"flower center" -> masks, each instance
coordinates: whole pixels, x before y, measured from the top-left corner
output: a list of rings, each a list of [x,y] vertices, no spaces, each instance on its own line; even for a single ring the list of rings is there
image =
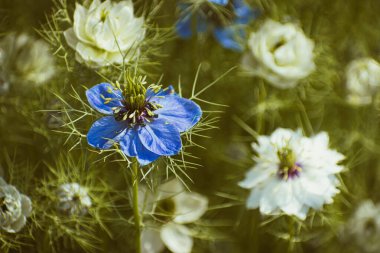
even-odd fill
[[[157,203],[157,204],[154,211],[154,215],[158,220],[166,222],[172,219],[175,213],[176,208],[173,200],[169,198],[161,200]]]
[[[278,176],[282,179],[286,181],[289,179],[293,179],[299,176],[299,175],[302,170],[302,168],[300,164],[296,162],[296,159],[294,153],[291,149],[287,148],[283,148],[277,151],[277,152],[280,162],[278,168]]]
[[[226,26],[232,23],[233,19],[235,18],[234,7],[232,1],[233,0],[229,0],[226,6],[222,6],[214,4],[212,4],[208,1],[207,1],[200,6],[200,10],[201,14],[205,16],[207,20],[217,26]]]
[[[1,197],[3,198],[0,198],[0,209],[2,213],[4,213],[8,211],[8,208],[5,202],[5,197]]]
[[[128,121],[132,125],[143,125],[147,122],[150,122],[152,119],[157,118],[157,115],[153,112],[159,108],[157,104],[146,101],[144,95],[139,95],[136,97],[130,97],[122,102],[123,106],[114,109],[114,116],[117,121]]]
[[[131,80],[124,86],[120,86],[120,84],[117,84],[118,88],[123,92],[123,96],[124,98],[121,102],[122,106],[117,107],[113,108],[114,118],[118,121],[127,121],[131,126],[140,125],[144,125],[149,122],[158,116],[153,112],[162,107],[158,104],[150,102],[146,97],[146,88],[142,85],[146,82],[143,78],[139,78],[136,83],[136,80]]]

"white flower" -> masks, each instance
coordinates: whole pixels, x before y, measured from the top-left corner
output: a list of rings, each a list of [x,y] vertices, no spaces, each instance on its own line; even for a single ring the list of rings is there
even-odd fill
[[[323,132],[309,138],[302,135],[301,130],[295,131],[280,128],[273,132],[271,136],[259,136],[256,143],[251,144],[257,155],[255,158],[256,165],[246,174],[246,178],[238,184],[242,187],[251,190],[250,194],[247,200],[247,208],[252,209],[259,207],[262,214],[271,215],[279,214],[282,212],[288,215],[294,215],[301,219],[305,219],[310,208],[318,210],[326,203],[333,203],[332,197],[340,191],[337,188],[339,183],[335,175],[343,170],[343,167],[336,164],[345,158],[343,155],[333,150],[329,149],[329,138],[327,133]]]
[[[314,42],[310,39],[306,37],[301,28],[291,23],[283,24],[268,19],[257,32],[251,33],[248,43],[249,51],[243,58],[242,67],[252,74],[264,78],[276,87],[285,89],[294,87],[298,84],[299,80],[308,76],[315,68],[313,51],[314,47]]]
[[[346,228],[351,236],[353,236],[356,242],[359,247],[367,252],[379,252],[380,248],[380,239],[379,241],[380,233],[380,204],[375,205],[371,200],[367,200],[362,202],[359,207],[356,211],[353,216],[349,221]]]
[[[90,199],[87,189],[77,183],[67,183],[62,185],[58,189],[57,193],[58,199],[58,209],[63,212],[69,215],[83,215],[87,214],[88,210],[92,205],[91,197]]]
[[[184,224],[192,223],[196,221],[207,211],[208,205],[208,199],[200,194],[186,191],[180,182],[176,179],[168,182],[162,185],[158,188],[157,193],[153,195],[146,191],[144,192],[145,196],[145,204],[147,209],[154,214],[155,218],[164,224],[157,230],[150,228],[144,229],[142,233],[142,248],[144,253],[160,253],[165,247],[174,253],[189,253],[192,251],[193,243],[193,239],[191,236],[191,232]]]
[[[346,87],[348,92],[348,96],[347,98],[350,103],[357,105],[364,105],[372,103],[372,95],[380,89],[380,64],[373,59],[369,58],[361,58],[353,61],[347,66],[346,71]]]
[[[0,90],[9,88],[9,84],[16,83],[40,85],[45,83],[52,78],[56,71],[53,56],[49,50],[49,46],[42,40],[36,40],[26,34],[17,35],[13,33],[5,37],[0,43]]]
[[[14,233],[19,232],[23,228],[26,223],[26,218],[29,217],[32,211],[32,206],[29,197],[19,193],[19,192],[13,185],[9,185],[0,177],[0,228],[5,231],[10,233]]]
[[[73,27],[65,31],[64,35],[69,46],[73,48],[76,52],[77,61],[87,63],[89,66],[96,67],[106,66],[112,64],[123,64],[123,53],[127,62],[136,56],[138,45],[145,37],[144,21],[142,17],[138,18],[134,16],[134,10],[132,0],[126,0],[114,3],[109,0],[102,2],[99,0],[93,0],[88,9],[77,2],[74,14],[74,22]]]

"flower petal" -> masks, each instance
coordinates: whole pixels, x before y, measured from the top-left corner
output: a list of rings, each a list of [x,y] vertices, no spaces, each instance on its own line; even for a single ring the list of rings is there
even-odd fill
[[[250,22],[252,20],[258,17],[260,14],[259,10],[256,9],[254,10],[242,0],[235,0],[234,3],[234,11],[237,18],[236,17],[235,23],[240,24],[246,24]]]
[[[145,126],[138,129],[138,135],[141,142],[147,149],[156,154],[161,155],[173,155],[178,154],[182,146],[182,144],[179,132],[175,125],[167,122],[166,120],[158,118],[154,120],[150,123]]]
[[[18,218],[18,219],[7,228],[8,230],[6,231],[12,233],[16,233],[18,232],[25,226],[26,222],[26,217],[22,215]]]
[[[157,190],[158,195],[157,196],[157,201],[165,199],[172,198],[177,195],[183,193],[185,190],[183,184],[176,178],[174,179],[173,179],[160,185]]]
[[[164,248],[165,247],[160,237],[160,233],[152,229],[144,229],[141,235],[141,239],[142,253],[161,253]]]
[[[30,198],[22,194],[21,197],[21,202],[22,214],[27,217],[29,217],[32,211],[32,204]]]
[[[67,43],[71,48],[76,49],[76,46],[78,42],[78,39],[75,34],[73,28],[70,28],[65,31],[64,32],[64,36],[66,40]]]
[[[173,125],[177,128],[179,132],[184,132],[188,130],[194,126],[200,119],[202,115],[202,111],[200,107],[194,102],[188,99],[182,98],[178,96],[167,96],[163,97],[154,97],[150,100],[162,106],[163,107],[154,112],[159,115],[159,119],[163,119]]]
[[[111,147],[115,143],[119,142],[124,135],[125,134],[125,130],[127,126],[125,121],[116,121],[113,116],[107,116],[101,118],[95,122],[94,122],[92,126],[87,134],[87,140],[90,145],[96,148],[103,149],[107,149]]]
[[[188,228],[182,225],[173,223],[168,223],[161,228],[161,238],[164,243],[171,252],[176,253],[190,253],[192,249],[193,245],[193,240],[191,236],[190,237],[190,232]]]
[[[185,39],[191,37],[192,35],[191,20],[192,22],[192,14],[190,10],[189,12],[188,6],[190,5],[181,4],[183,5],[179,5],[181,12],[178,22],[176,24],[176,31],[179,36],[180,37]]]
[[[244,30],[242,28],[229,26],[230,27],[224,27],[215,28],[214,31],[214,35],[215,37],[224,48],[227,48],[235,51],[240,52],[243,50],[243,46],[240,42],[244,40],[245,34]]]
[[[200,194],[191,192],[183,192],[183,193],[176,195],[173,199],[175,203],[176,208],[176,212],[174,222],[182,224],[194,222],[198,220],[208,209],[208,199]]]
[[[113,112],[112,108],[115,107],[122,106],[121,100],[123,99],[121,91],[110,84],[108,83],[101,83],[89,89],[86,92],[87,99],[90,105],[95,109],[101,113],[107,114],[112,116]],[[108,103],[106,99],[110,99]]]
[[[139,138],[138,139],[138,134],[136,130],[132,129],[129,129],[120,141],[120,146],[122,150],[127,156],[132,157],[137,157],[138,162],[143,166],[148,164],[154,161],[160,157],[160,155],[158,155],[150,151],[143,146]]]
[[[218,4],[219,5],[226,6],[227,5],[229,0],[207,0],[211,3]]]

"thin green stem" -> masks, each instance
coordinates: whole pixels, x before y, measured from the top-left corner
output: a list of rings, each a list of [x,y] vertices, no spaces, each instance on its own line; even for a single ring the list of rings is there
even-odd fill
[[[142,222],[139,207],[138,191],[139,179],[139,165],[136,159],[134,159],[132,163],[132,169],[133,173],[132,177],[133,193],[133,201],[134,221],[136,233],[135,244],[136,242],[136,253],[141,253],[141,228]]]

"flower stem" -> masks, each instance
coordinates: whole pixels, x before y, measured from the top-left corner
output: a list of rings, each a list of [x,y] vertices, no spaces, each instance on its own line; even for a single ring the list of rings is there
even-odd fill
[[[136,242],[136,253],[141,253],[141,228],[142,222],[140,214],[139,206],[138,191],[139,177],[139,173],[138,168],[139,170],[139,165],[136,159],[134,159],[132,163],[132,169],[133,173],[132,177],[133,193],[133,201],[134,221],[136,233],[135,244]]]

